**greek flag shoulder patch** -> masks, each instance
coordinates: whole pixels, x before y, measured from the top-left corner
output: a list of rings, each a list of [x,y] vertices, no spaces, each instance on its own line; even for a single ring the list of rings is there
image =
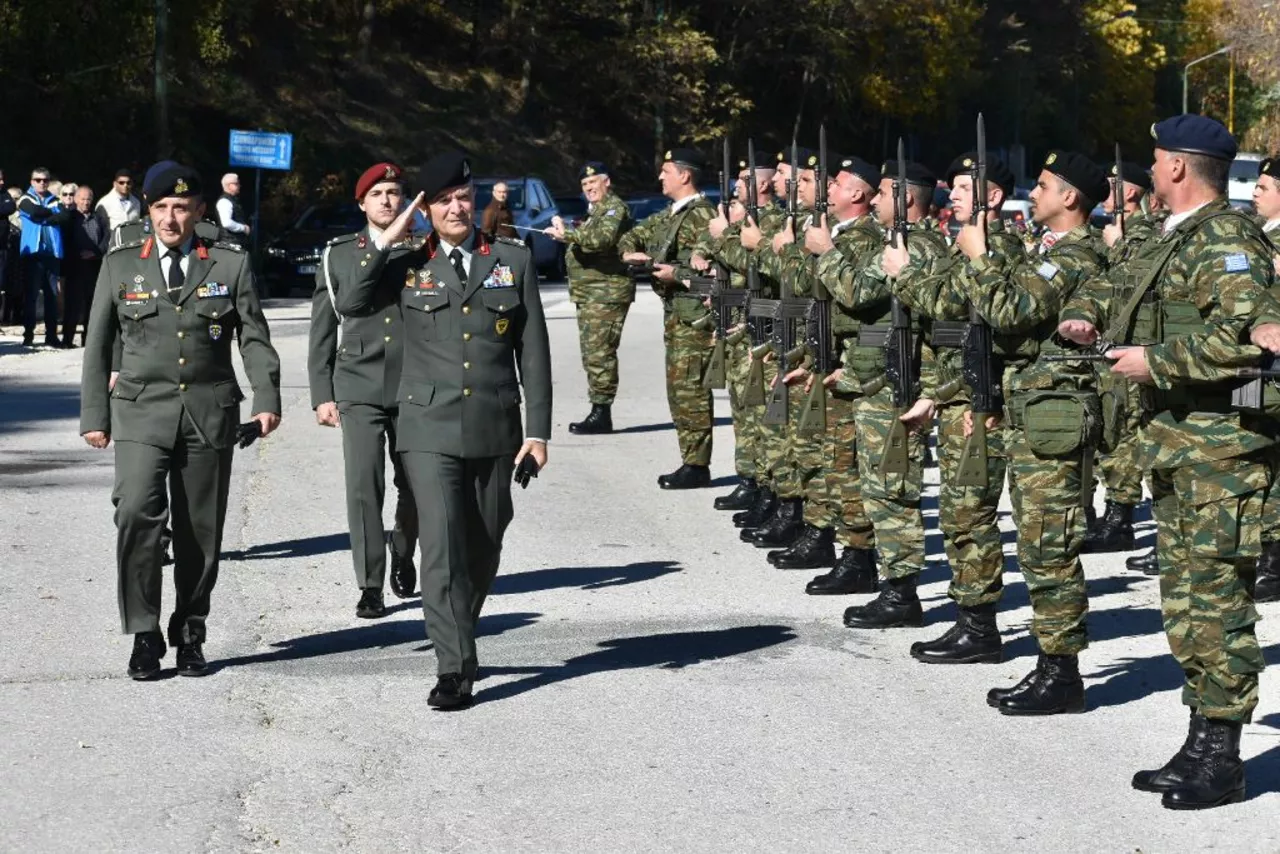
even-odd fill
[[[1060,271],[1060,269],[1052,263],[1044,261],[1036,268],[1036,272],[1043,278],[1051,282]]]
[[[617,217],[617,210],[610,208],[605,214],[606,217]]]
[[[1244,253],[1232,253],[1224,256],[1224,270],[1229,273],[1242,272],[1247,272],[1250,268],[1249,260]]]

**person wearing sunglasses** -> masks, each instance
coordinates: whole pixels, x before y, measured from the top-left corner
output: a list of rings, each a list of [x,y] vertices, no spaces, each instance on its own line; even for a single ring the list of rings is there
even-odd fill
[[[120,169],[115,174],[111,190],[105,193],[96,208],[105,214],[111,231],[126,223],[139,221],[142,217],[141,202],[132,193],[134,181],[132,174],[128,169]]]
[[[58,198],[49,191],[50,171],[42,167],[33,170],[29,187],[18,202],[21,228],[19,255],[25,270],[24,332],[23,347],[33,347],[38,295],[43,291],[46,346],[58,347],[60,343],[57,334],[58,307],[57,302],[59,268],[63,252],[62,226],[70,217],[70,210],[61,205]]]

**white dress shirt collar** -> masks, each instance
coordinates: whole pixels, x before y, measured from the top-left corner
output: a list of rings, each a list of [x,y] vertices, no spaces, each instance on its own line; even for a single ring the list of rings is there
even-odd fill
[[[1207,202],[1181,213],[1172,214],[1166,218],[1163,228],[1163,234],[1168,234],[1181,223],[1185,221],[1197,212],[1207,204]]]

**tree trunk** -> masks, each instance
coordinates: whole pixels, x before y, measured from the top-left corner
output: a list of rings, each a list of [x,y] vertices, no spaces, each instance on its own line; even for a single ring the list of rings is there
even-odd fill
[[[370,58],[371,42],[373,35],[374,20],[376,16],[376,6],[374,0],[369,0],[363,4],[362,17],[363,23],[358,33],[359,54],[362,62],[368,62]]]

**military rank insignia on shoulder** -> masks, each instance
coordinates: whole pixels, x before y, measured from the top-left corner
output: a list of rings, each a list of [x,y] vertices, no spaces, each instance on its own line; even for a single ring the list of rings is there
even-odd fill
[[[519,247],[523,249],[528,249],[529,247],[521,240],[504,236],[496,236],[495,241],[497,242]]]
[[[1051,282],[1060,271],[1060,268],[1045,260],[1036,268],[1036,272],[1043,278]]]
[[[1247,255],[1243,253],[1231,253],[1224,256],[1224,270],[1229,273],[1246,272],[1250,270],[1250,264]]]
[[[329,240],[326,245],[329,246],[334,246],[343,243],[352,241],[357,237],[358,233],[350,233],[337,236]]]
[[[146,242],[146,238],[145,237],[133,240],[109,247],[106,254],[110,255],[123,250],[134,249],[141,247]]]
[[[244,251],[243,247],[235,243],[222,241],[218,241],[212,244],[213,248],[224,249],[236,252],[237,253],[243,253]]]

